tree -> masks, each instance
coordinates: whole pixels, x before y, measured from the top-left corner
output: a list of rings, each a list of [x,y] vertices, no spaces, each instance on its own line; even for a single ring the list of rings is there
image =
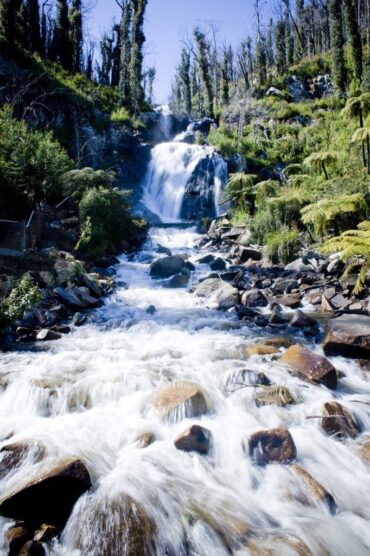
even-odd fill
[[[343,35],[342,6],[341,1],[335,0],[328,0],[328,5],[330,20],[330,30],[332,50],[332,72],[334,84],[339,93],[344,93],[346,86],[346,72],[344,58],[344,39]]]
[[[185,110],[187,115],[190,115],[192,111],[192,101],[191,86],[190,73],[191,61],[189,52],[183,47],[181,54],[181,60],[179,68],[179,77],[181,81],[182,90],[182,94],[184,99]]]
[[[296,61],[299,61],[305,53],[305,42],[306,44],[305,35],[305,29],[304,16],[305,12],[304,7],[304,0],[296,0],[296,30],[295,53],[295,57]]]
[[[70,15],[70,35],[72,58],[71,66],[73,71],[77,73],[81,72],[82,64],[83,31],[82,10],[82,4],[81,0],[72,0],[71,10]]]
[[[358,83],[361,83],[363,70],[362,55],[362,48],[361,35],[356,15],[356,5],[355,0],[344,0],[344,8],[345,20],[351,46],[354,68],[354,76]]]
[[[326,178],[328,181],[328,175],[326,167],[326,164],[334,162],[337,158],[337,154],[333,152],[326,151],[322,152],[313,153],[304,160],[304,164],[314,169],[319,172],[324,172]]]
[[[366,0],[367,14],[367,54],[364,65],[363,82],[363,87],[365,91],[370,91],[370,0]]]
[[[132,9],[132,5],[130,0],[127,0],[122,11],[122,14],[120,26],[120,57],[119,80],[119,92],[121,105],[128,108],[130,104],[130,92],[129,69],[131,50],[131,31]]]
[[[104,34],[101,41],[100,45],[101,57],[101,65],[99,71],[99,80],[101,84],[106,85],[110,85],[110,79],[112,67],[113,51],[113,39],[106,34]]]
[[[151,67],[147,70],[146,74],[147,84],[148,85],[147,90],[147,100],[148,100],[150,104],[152,104],[153,98],[153,90],[154,82],[156,75],[156,69],[155,67]]]
[[[194,37],[196,42],[198,55],[197,59],[199,67],[199,71],[203,87],[205,98],[205,114],[210,117],[213,117],[213,96],[209,58],[209,46],[205,34],[201,32],[199,28],[194,29]]]
[[[366,142],[367,150],[367,168],[369,176],[370,174],[370,127],[363,127],[356,130],[351,139],[352,144],[353,143],[360,143],[362,146],[363,149]]]
[[[293,38],[291,30],[290,17],[290,0],[283,0],[285,7],[285,12],[284,16],[285,22],[285,39],[286,61],[288,67],[293,63],[294,57],[294,45]]]
[[[143,50],[143,46],[146,39],[143,31],[144,17],[148,0],[132,0],[134,12],[133,11],[132,30],[132,38],[129,69],[129,75],[131,102],[131,108],[134,114],[138,114],[144,102],[144,93],[142,84]]]
[[[349,194],[341,195],[335,198],[324,198],[315,203],[311,203],[301,210],[303,224],[312,224],[315,226],[317,233],[321,236],[326,232],[331,225],[333,225],[335,235],[339,235],[339,219],[344,216],[350,214],[360,214],[366,212],[367,204],[364,197],[360,192],[353,194]]]
[[[348,100],[344,109],[342,110],[341,115],[344,119],[358,119],[360,128],[364,128],[364,119],[370,112],[370,93],[364,93],[357,97],[353,97]],[[362,142],[362,151],[363,163],[365,167],[366,165],[365,145]]]
[[[286,62],[287,58],[286,53],[285,30],[285,21],[280,20],[276,23],[275,32],[275,50],[276,66],[278,74],[283,74],[286,70]]]
[[[70,37],[70,29],[68,11],[68,5],[67,0],[57,0],[56,5],[56,15],[54,37],[57,61],[67,70],[72,70],[72,57]]]
[[[3,48],[8,51],[14,47],[16,36],[17,17],[22,4],[22,0],[0,0],[0,42]]]
[[[114,42],[113,40],[114,46],[112,52],[112,62],[111,83],[112,87],[119,87],[120,68],[121,48],[121,29],[120,25],[114,25],[113,30],[115,37]]]
[[[221,103],[226,106],[229,102],[230,98],[229,84],[230,80],[229,61],[228,51],[225,48],[224,51],[221,66]]]
[[[27,0],[26,4],[27,28],[27,39],[29,47],[32,52],[42,53],[41,31],[40,26],[40,19],[39,4],[38,0]]]
[[[265,85],[267,78],[267,69],[266,50],[266,46],[265,39],[262,35],[257,39],[256,52],[256,64],[259,77],[259,82],[261,86]]]

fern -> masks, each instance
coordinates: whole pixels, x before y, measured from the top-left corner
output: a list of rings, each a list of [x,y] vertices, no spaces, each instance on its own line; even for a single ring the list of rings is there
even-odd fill
[[[364,286],[367,274],[370,269],[370,221],[366,221],[359,224],[357,230],[349,230],[343,233],[338,237],[332,238],[325,242],[321,248],[321,252],[326,253],[339,252],[341,260],[347,265],[344,276],[348,276],[360,262],[362,263],[360,271],[358,275],[354,291],[355,294],[360,293]]]
[[[304,165],[312,168],[316,171],[320,173],[320,172],[324,172],[326,179],[328,179],[327,169],[326,168],[326,164],[330,164],[338,159],[337,153],[329,151],[319,152],[313,153],[304,160]]]
[[[361,213],[366,211],[367,205],[363,194],[359,193],[356,193],[351,195],[342,195],[336,198],[322,199],[316,203],[312,203],[305,207],[301,210],[302,222],[307,225],[313,224],[318,234],[321,235],[327,230],[330,224],[334,222],[342,215],[350,213]]]

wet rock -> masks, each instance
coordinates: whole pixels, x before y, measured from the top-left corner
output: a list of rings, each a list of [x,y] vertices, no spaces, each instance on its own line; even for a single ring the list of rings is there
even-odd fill
[[[208,264],[212,263],[215,259],[215,258],[212,254],[208,254],[204,256],[196,260],[198,261],[195,261],[199,264]]]
[[[198,425],[193,425],[185,431],[178,436],[174,442],[175,447],[179,450],[189,452],[196,452],[203,455],[207,455],[209,451],[210,447],[211,439],[211,432],[207,429]]]
[[[6,531],[5,535],[9,545],[9,549],[8,556],[18,556],[23,546],[29,541],[33,538],[33,531],[28,528],[23,524],[16,524]]]
[[[211,270],[216,271],[221,271],[226,269],[226,262],[221,258],[219,257],[215,259],[209,264]]]
[[[30,441],[20,441],[22,442],[17,442],[3,446],[0,451],[0,477],[4,477],[8,473],[19,466],[28,458],[34,463],[41,461],[45,454],[45,448],[41,444]]]
[[[248,556],[314,556],[314,555],[305,543],[299,538],[288,535],[278,535],[268,534],[270,535],[252,537],[247,544]],[[245,552],[241,551],[235,553],[235,556],[246,556]]]
[[[156,438],[153,432],[143,432],[138,436],[137,440],[139,443],[140,447],[144,449],[148,447],[155,442]]]
[[[256,289],[254,290],[250,290],[243,293],[241,297],[241,304],[246,306],[250,308],[257,307],[264,307],[268,305],[268,302],[266,298],[263,294],[263,293]]]
[[[349,357],[362,358],[360,357],[370,358],[370,316],[351,314],[347,314],[331,320],[328,325],[323,343],[323,348],[326,354],[331,355],[341,355]]]
[[[168,278],[177,274],[181,274],[186,268],[186,263],[184,259],[180,256],[166,256],[162,258],[156,260],[151,264],[150,271],[150,277],[157,279],[161,279]]]
[[[46,556],[46,551],[42,544],[32,540],[33,541],[29,541],[23,546],[18,554],[18,556]]]
[[[334,309],[331,303],[328,298],[324,295],[322,295],[321,298],[321,312],[325,313],[329,313],[334,311]]]
[[[299,285],[297,280],[292,279],[288,278],[281,278],[276,281],[274,285],[272,290],[274,294],[278,293],[285,294],[285,293],[290,294],[293,289],[297,289]]]
[[[229,284],[224,283],[214,295],[213,300],[218,310],[227,310],[233,307],[238,303],[239,299],[239,293],[237,289]]]
[[[276,307],[272,310],[272,311],[268,318],[268,321],[269,325],[277,327],[283,327],[287,325],[288,321],[285,317],[282,316],[282,314],[281,310]]]
[[[259,465],[265,465],[271,463],[280,463],[284,464],[291,463],[296,457],[296,447],[292,438],[289,432],[286,428],[281,427],[273,429],[257,431],[249,438],[249,452],[252,459]]]
[[[318,324],[317,321],[311,317],[300,310],[296,310],[291,319],[289,324],[293,327],[298,328],[311,328],[319,325]]]
[[[263,340],[263,344],[267,346],[272,346],[278,348],[289,348],[293,343],[293,341],[289,338],[285,336],[273,336],[275,337],[266,338]]]
[[[273,355],[277,353],[279,353],[279,349],[276,347],[263,344],[255,344],[253,345],[246,346],[243,350],[244,354],[245,355],[250,357],[256,355],[262,356],[265,355]]]
[[[91,295],[88,288],[80,287],[74,290],[75,294],[77,294],[86,308],[90,308],[99,307],[103,305],[103,302],[95,297]]]
[[[332,495],[306,470],[301,466],[297,464],[293,464],[291,468],[294,472],[302,481],[306,489],[313,498],[319,502],[325,503],[329,508],[332,513],[334,513],[336,509],[336,504],[334,499]]]
[[[256,249],[254,249],[250,247],[243,247],[242,244],[239,248],[238,256],[239,255],[240,262],[244,263],[248,261],[249,260],[256,261],[260,261],[262,258],[262,252]]]
[[[280,361],[288,366],[292,369],[293,373],[314,383],[323,384],[329,388],[335,389],[337,385],[337,374],[334,367],[326,358],[316,354],[303,347],[296,345],[289,348],[282,357]]]
[[[157,311],[156,307],[154,305],[150,305],[146,310],[146,313],[150,315],[154,315]]]
[[[177,274],[168,279],[165,284],[165,287],[170,288],[183,288],[187,287],[189,283],[190,276],[187,272],[182,274]]]
[[[258,407],[269,405],[277,405],[283,407],[290,404],[295,404],[299,401],[293,396],[288,388],[284,386],[278,386],[274,385],[272,386],[268,386],[256,392],[255,397],[255,402]]]
[[[199,297],[209,297],[223,286],[224,282],[219,278],[208,278],[196,285],[195,294]]]
[[[46,543],[50,542],[53,538],[57,536],[59,532],[58,528],[54,526],[46,524],[43,524],[34,536],[33,540],[40,543]]]
[[[16,486],[2,492],[0,503],[0,515],[13,519],[24,521],[39,526],[45,523],[62,526],[66,523],[77,499],[91,487],[91,482],[89,474],[85,466],[80,460],[73,458],[59,459],[46,465],[42,463],[32,468],[32,478],[28,475],[23,481],[19,481]]]
[[[268,318],[264,315],[257,315],[253,320],[256,325],[257,326],[262,327],[262,328],[267,326],[268,322]]]
[[[164,254],[168,256],[172,256],[171,250],[168,248],[159,244],[157,247],[156,251],[161,254]]]
[[[328,434],[342,439],[345,438],[355,438],[361,430],[349,411],[337,402],[328,402],[324,404],[323,411],[323,418],[321,424],[324,431]]]
[[[54,294],[69,306],[73,308],[85,308],[86,304],[81,298],[75,290],[71,288],[66,288],[58,287],[54,289]]]
[[[160,391],[153,399],[153,405],[161,414],[164,417],[178,421],[184,418],[189,418],[199,416],[208,412],[208,405],[204,394],[200,388],[194,383],[181,381],[171,385]]]
[[[76,313],[75,313],[72,319],[72,324],[75,326],[79,327],[86,323],[87,319],[86,315],[84,315],[79,312],[78,312]]]
[[[363,462],[369,465],[370,465],[370,435],[366,435],[362,440],[360,446],[360,451],[359,449],[360,456]]]
[[[301,304],[301,299],[299,295],[292,294],[288,294],[290,295],[276,296],[272,299],[281,305],[282,305],[291,309],[295,309],[299,307]]]
[[[98,280],[97,280],[93,274],[88,275],[84,273],[81,276],[81,280],[84,285],[89,288],[89,289],[92,293],[98,297],[102,297],[104,294],[104,292]]]
[[[237,313],[240,319],[248,319],[256,317],[259,314],[257,310],[252,308],[247,307],[243,305],[237,305],[236,308]]]
[[[48,329],[42,329],[37,333],[36,338],[37,341],[48,341],[57,340],[62,338],[62,334],[56,331]]]
[[[245,369],[242,370],[234,371],[227,377],[226,384],[226,389],[229,391],[236,391],[245,387],[252,386],[257,386],[262,385],[266,386],[270,385],[270,381],[268,377],[262,371],[258,372],[253,370]]]

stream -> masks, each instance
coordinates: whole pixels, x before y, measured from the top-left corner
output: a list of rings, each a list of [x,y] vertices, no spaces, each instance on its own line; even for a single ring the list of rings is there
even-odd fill
[[[194,284],[209,273],[209,266],[195,262],[208,251],[194,248],[200,237],[194,228],[168,227],[153,227],[146,245],[134,257],[122,256],[116,268],[118,287],[102,308],[94,310],[87,324],[56,342],[50,342],[37,349],[1,354],[1,380],[8,385],[0,395],[0,445],[29,439],[47,446],[47,458],[77,456],[87,465],[94,487],[79,499],[62,535],[48,550],[51,556],[116,556],[120,554],[171,556],[309,555],[364,556],[370,554],[370,473],[358,454],[356,441],[331,438],[322,431],[319,419],[306,419],[321,414],[323,403],[334,399],[343,401],[365,431],[370,429],[370,407],[363,402],[369,401],[370,383],[356,362],[340,357],[330,358],[339,373],[343,373],[336,391],[305,382],[294,376],[273,356],[245,356],[245,347],[275,334],[271,331],[246,326],[233,312],[217,312],[186,288],[172,289],[149,276],[151,259],[159,257],[158,246],[187,256],[196,267],[191,279]],[[256,466],[248,452],[248,439],[254,431],[281,426],[288,427],[297,449],[297,462],[315,478],[336,500],[335,511],[309,494],[289,465]],[[164,420],[152,403],[154,396],[170,384],[179,381],[189,381],[199,386],[205,394],[209,411],[196,419],[183,410]],[[122,501],[126,494],[139,503],[156,526],[156,549],[145,552],[127,549],[122,534]],[[256,389],[240,386],[240,372],[247,370],[265,373],[273,384],[287,386],[299,403],[283,407],[272,405],[257,407],[255,400]],[[199,424],[212,432],[211,448],[207,456],[175,449],[174,439],[192,424]],[[1,490],[27,476],[33,464],[27,458],[20,468],[0,479]],[[275,551],[253,551],[246,541],[251,538],[272,544]],[[3,534],[12,522],[1,519],[0,555],[8,554]],[[161,212],[173,221],[178,217],[180,208],[161,204]],[[297,333],[297,341],[322,354],[321,348]],[[143,448],[142,435],[150,433],[155,441]],[[147,189],[147,197],[153,200],[157,193]]]

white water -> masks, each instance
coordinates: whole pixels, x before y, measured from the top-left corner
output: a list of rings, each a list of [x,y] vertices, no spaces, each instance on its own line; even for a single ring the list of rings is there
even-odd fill
[[[303,382],[269,357],[244,358],[242,349],[269,333],[247,328],[232,314],[219,313],[207,308],[207,302],[182,289],[169,290],[149,277],[149,264],[139,263],[153,250],[150,241],[144,251],[131,263],[124,256],[117,268],[118,278],[130,284],[127,290],[119,288],[94,315],[89,324],[58,341],[45,344],[45,351],[10,353],[1,355],[1,378],[6,378],[8,386],[0,395],[0,444],[31,439],[45,443],[51,456],[75,455],[86,463],[93,479],[93,491],[79,499],[60,542],[51,547],[51,556],[120,556],[101,547],[119,532],[119,500],[128,493],[143,505],[158,526],[158,548],[154,556],[225,556],[229,554],[221,537],[237,540],[236,530],[247,525],[249,535],[289,535],[303,540],[315,556],[364,556],[370,553],[370,473],[358,456],[358,441],[340,442],[323,434],[318,420],[306,417],[320,414],[323,402],[337,398],[357,417],[365,431],[370,429],[370,406],[358,402],[369,401],[370,385],[367,377],[354,362],[339,357],[331,360],[344,375],[336,392]],[[331,515],[326,507],[312,498],[305,502],[299,481],[287,465],[257,467],[242,446],[256,429],[287,426],[297,446],[298,462],[332,493],[338,506],[337,515]],[[186,419],[176,422],[164,422],[151,405],[152,396],[168,384],[179,380],[188,380],[199,384],[207,395],[212,411],[199,419]],[[237,384],[229,384],[233,373],[246,368],[265,372],[274,383],[287,386],[302,400],[301,404],[284,408],[273,406],[256,408],[253,388],[238,389]],[[213,437],[212,449],[208,457],[176,451],[173,439],[192,423],[199,423],[211,430]],[[193,230],[154,230],[150,236],[154,247],[157,243],[196,258],[192,246],[197,237]],[[26,462],[16,475],[1,480],[0,489],[29,475],[31,465]],[[147,431],[155,434],[156,442],[142,450],[137,439],[139,434]],[[196,278],[207,272],[206,266],[196,265]],[[151,317],[145,309],[153,303],[158,311]],[[297,553],[288,549],[271,553],[283,556]],[[248,555],[249,551],[235,547],[234,555]],[[185,530],[190,547],[186,552],[182,542]],[[83,537],[83,551],[76,549],[77,539]],[[5,555],[7,550],[0,539],[0,554]],[[186,517],[203,516],[192,521]]]

